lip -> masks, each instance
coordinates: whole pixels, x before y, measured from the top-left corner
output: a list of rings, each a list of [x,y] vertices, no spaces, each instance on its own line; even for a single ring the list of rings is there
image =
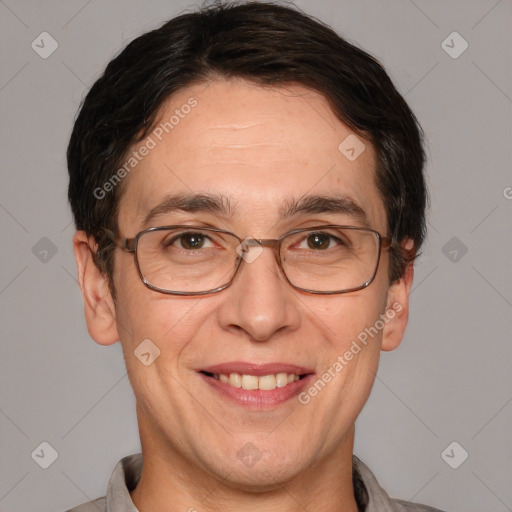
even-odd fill
[[[299,375],[310,374],[314,373],[313,369],[286,363],[277,362],[258,365],[254,363],[239,361],[224,363],[197,369],[198,373],[202,371],[215,374],[226,374],[235,373],[259,376],[281,373],[291,373]]]
[[[314,371],[305,367],[284,363],[274,363],[258,365],[245,362],[231,362],[202,368],[197,370],[198,374],[211,389],[227,400],[248,410],[259,411],[268,411],[274,409],[300,394],[303,389],[311,385],[315,375]],[[259,376],[280,373],[293,373],[299,375],[305,375],[300,380],[292,382],[283,387],[272,390],[246,390],[242,388],[236,388],[201,372],[207,372],[213,374],[225,374],[234,373],[254,375]]]

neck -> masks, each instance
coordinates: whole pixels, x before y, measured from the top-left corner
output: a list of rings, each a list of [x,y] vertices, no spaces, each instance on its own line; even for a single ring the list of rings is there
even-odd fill
[[[143,468],[140,480],[136,488],[130,492],[133,503],[142,512],[156,512],[162,510],[169,512],[229,512],[242,510],[248,512],[264,510],[270,512],[302,512],[306,510],[357,512],[352,481],[352,455],[354,436],[354,425],[349,429],[339,446],[327,456],[285,481],[270,475],[249,485],[241,485],[233,474],[222,475],[220,469],[217,475],[203,468],[191,454],[185,454],[167,438],[163,438],[138,414],[143,458]]]

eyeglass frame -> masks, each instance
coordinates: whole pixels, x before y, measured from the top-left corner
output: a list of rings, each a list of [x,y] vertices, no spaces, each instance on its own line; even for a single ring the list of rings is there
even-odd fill
[[[117,247],[126,252],[133,253],[138,273],[145,286],[154,291],[168,295],[189,296],[199,296],[217,293],[229,287],[233,282],[240,269],[243,258],[240,254],[234,262],[238,262],[231,278],[226,284],[211,290],[196,292],[183,292],[167,290],[157,287],[148,282],[141,270],[137,254],[138,241],[147,232],[161,231],[179,228],[194,229],[222,233],[232,236],[238,240],[240,245],[244,243],[256,244],[263,248],[267,247],[272,249],[278,266],[289,285],[300,291],[317,295],[329,295],[349,293],[366,288],[373,282],[378,271],[382,249],[387,249],[392,246],[393,242],[392,238],[382,235],[373,228],[356,226],[329,224],[295,229],[287,232],[277,239],[259,239],[248,237],[243,240],[233,232],[220,228],[186,225],[174,225],[151,227],[138,232],[134,237],[124,237],[120,238],[113,231],[103,228],[103,230],[108,237]],[[288,236],[302,232],[335,228],[372,232],[377,238],[377,259],[373,273],[361,286],[339,291],[319,291],[303,288],[295,285],[290,281],[281,261],[281,243]]]

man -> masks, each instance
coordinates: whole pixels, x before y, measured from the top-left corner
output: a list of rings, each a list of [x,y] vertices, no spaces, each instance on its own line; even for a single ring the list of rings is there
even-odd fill
[[[408,299],[413,277],[413,262],[424,239],[426,193],[423,175],[424,155],[419,124],[377,61],[337,36],[332,30],[292,8],[256,2],[211,7],[181,16],[131,42],[89,91],[75,125],[68,150],[69,196],[77,228],[74,247],[89,333],[98,344],[111,345],[120,340],[135,399],[143,455],[126,456],[114,470],[105,498],[74,508],[73,512],[139,510],[146,512],[259,510],[274,511],[431,511],[435,509],[390,498],[353,452],[354,424],[370,393],[378,366],[380,350],[394,350],[401,342],[408,319]]]

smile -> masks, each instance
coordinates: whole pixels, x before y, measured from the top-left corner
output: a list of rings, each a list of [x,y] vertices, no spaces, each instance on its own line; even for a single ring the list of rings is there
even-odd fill
[[[257,410],[270,410],[297,396],[314,379],[315,373],[312,369],[290,364],[274,363],[259,365],[243,362],[236,362],[217,365],[197,370],[199,374],[214,392],[223,399],[248,409]]]

